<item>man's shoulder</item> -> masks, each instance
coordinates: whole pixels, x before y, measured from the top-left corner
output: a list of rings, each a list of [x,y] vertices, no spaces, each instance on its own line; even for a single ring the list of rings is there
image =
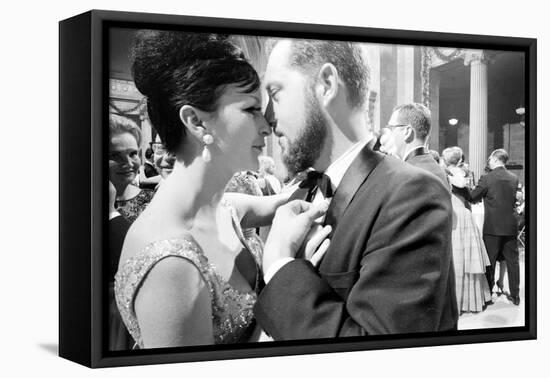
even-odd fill
[[[383,177],[385,176],[388,181],[405,184],[410,183],[424,183],[428,186],[434,181],[440,182],[441,180],[433,173],[414,164],[403,162],[402,160],[392,156],[386,156],[382,161],[379,168],[379,175]],[[435,166],[439,168],[435,162],[434,162]],[[441,187],[445,188],[442,183]]]
[[[518,179],[518,176],[504,167],[500,168],[501,167],[494,169],[487,173],[486,175],[488,179],[497,178],[502,179],[503,177],[512,180]]]
[[[509,169],[504,169],[505,173],[506,171],[507,176],[514,180],[519,180],[518,176],[514,173],[508,170]]]

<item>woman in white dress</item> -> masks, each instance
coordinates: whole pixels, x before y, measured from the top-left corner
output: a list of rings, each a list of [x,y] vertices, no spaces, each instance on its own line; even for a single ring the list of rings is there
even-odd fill
[[[468,188],[466,188],[467,174],[461,166],[463,153],[459,147],[449,147],[442,152],[442,159],[445,165],[452,187],[453,228],[452,233],[452,245],[456,284],[456,291],[459,313],[484,311],[486,306],[491,300],[491,295],[485,275],[486,266],[490,264],[481,233],[476,224],[471,211]]]

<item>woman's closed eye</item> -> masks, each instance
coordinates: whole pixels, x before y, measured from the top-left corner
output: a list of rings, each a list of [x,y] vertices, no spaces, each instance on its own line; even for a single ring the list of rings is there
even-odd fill
[[[260,107],[252,106],[254,107],[249,107],[244,109],[245,111],[254,115],[261,114],[262,112],[262,111],[261,107]]]

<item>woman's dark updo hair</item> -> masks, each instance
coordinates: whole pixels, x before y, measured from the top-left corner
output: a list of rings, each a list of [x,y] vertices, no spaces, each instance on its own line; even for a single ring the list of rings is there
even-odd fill
[[[149,118],[168,151],[172,153],[176,152],[185,135],[185,128],[180,120],[179,111],[183,105],[191,105],[201,110],[209,112],[216,110],[218,101],[226,85],[238,84],[246,94],[259,89],[260,81],[258,75],[250,63],[246,61],[243,52],[224,35],[170,31],[144,30],[137,32],[132,52],[133,61],[132,68],[135,85],[142,94],[147,97],[147,106]]]

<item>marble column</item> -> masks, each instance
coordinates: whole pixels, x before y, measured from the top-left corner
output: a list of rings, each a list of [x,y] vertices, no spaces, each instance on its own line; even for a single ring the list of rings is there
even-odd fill
[[[397,49],[397,101],[396,105],[404,104],[413,102],[414,94],[414,46],[398,46]]]
[[[482,50],[473,50],[465,52],[465,65],[470,65],[470,117],[469,140],[469,155],[467,158],[470,168],[474,173],[476,182],[483,173],[487,158],[488,111],[487,103],[488,99],[487,66],[486,56]]]
[[[152,142],[152,126],[148,116],[144,115],[140,115],[141,125],[142,141],[141,146],[140,146],[143,152],[144,154],[146,150],[146,149],[150,147],[150,143]]]
[[[441,73],[435,69],[430,69],[429,86],[429,98],[431,117],[431,129],[428,143],[428,147],[441,153],[445,145],[440,141],[444,141],[444,133],[442,139],[441,135],[445,129],[444,127],[440,127],[440,122],[439,113]]]

